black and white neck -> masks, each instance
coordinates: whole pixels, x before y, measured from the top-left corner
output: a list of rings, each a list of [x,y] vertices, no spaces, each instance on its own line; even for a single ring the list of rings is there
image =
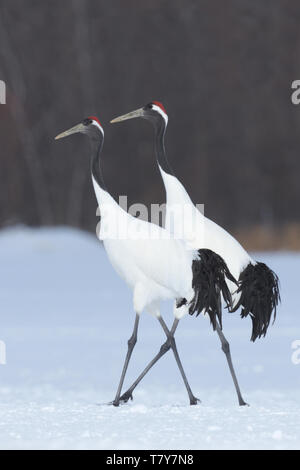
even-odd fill
[[[163,172],[170,175],[174,175],[173,171],[168,161],[165,150],[164,142],[164,138],[167,125],[168,121],[168,116],[166,111],[164,107],[161,102],[156,101],[152,101],[141,108],[135,110],[128,113],[115,118],[111,120],[111,123],[115,123],[135,118],[142,118],[147,120],[151,122],[154,127],[155,131],[155,150],[157,162],[160,169]]]
[[[88,136],[91,144],[92,155],[91,160],[91,169],[92,177],[96,184],[102,189],[106,191],[106,187],[104,181],[101,169],[100,160],[104,139],[104,132],[100,122],[95,116],[90,116],[71,128],[59,134],[55,138],[55,140],[61,139],[74,134],[79,133],[84,134]]]
[[[146,110],[145,117],[146,119],[151,121],[154,126],[155,132],[155,152],[158,165],[161,170],[170,175],[174,175],[173,171],[169,162],[166,154],[164,141],[165,135],[166,130],[168,122],[168,117],[165,109],[161,103],[157,102],[151,102],[151,110]]]
[[[91,171],[92,177],[99,187],[105,191],[107,191],[102,172],[101,163],[101,154],[103,146],[104,140],[104,132],[102,127],[98,119],[94,117],[86,118],[92,121],[91,123],[87,125],[85,133],[88,135],[90,141],[91,147]]]

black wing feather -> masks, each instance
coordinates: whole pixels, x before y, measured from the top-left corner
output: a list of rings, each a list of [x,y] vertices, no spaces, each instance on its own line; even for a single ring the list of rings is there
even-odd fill
[[[221,295],[226,303],[226,308],[232,309],[232,299],[230,291],[227,285],[226,279],[230,280],[238,286],[237,281],[230,272],[223,258],[212,251],[208,249],[200,249],[198,252],[198,259],[194,260],[192,265],[193,277],[192,286],[195,292],[194,297],[189,305],[189,312],[192,316],[196,312],[197,317],[201,312],[208,313],[214,330],[217,323],[217,318],[222,329],[222,320]]]

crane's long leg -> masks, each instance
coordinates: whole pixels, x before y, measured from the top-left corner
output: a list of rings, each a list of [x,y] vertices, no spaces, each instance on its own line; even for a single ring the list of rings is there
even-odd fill
[[[179,322],[179,320],[175,319],[170,332],[167,326],[161,317],[158,318],[162,326],[167,337],[167,341],[162,345],[158,354],[154,357],[135,381],[124,394],[120,397],[120,401],[125,402],[125,403],[130,399],[132,399],[132,395],[133,391],[140,382],[158,360],[168,351],[172,348],[174,355],[178,365],[185,384],[189,395],[191,405],[196,404],[199,400],[193,395],[184,372],[179,356],[176,345],[174,337],[175,332]]]
[[[175,327],[175,331],[178,325],[179,321],[179,320],[175,318],[172,328],[170,333],[162,317],[159,317],[159,321],[161,325],[164,330],[170,344],[176,361],[181,374],[183,380],[190,400],[190,404],[192,405],[196,405],[196,404],[201,401],[195,397],[192,392],[182,365],[178,352],[174,336],[174,333],[172,333],[173,328]]]
[[[149,363],[143,371],[128,389],[120,397],[120,402],[126,403],[128,400],[133,398],[132,394],[134,390],[144,377],[155,364],[171,347],[170,342],[167,340],[161,347],[159,351],[156,355]]]
[[[234,369],[231,356],[229,343],[225,337],[219,325],[217,323],[216,330],[218,335],[220,339],[223,351],[226,356],[226,357],[230,371],[234,384],[236,391],[238,397],[239,405],[242,406],[248,405],[243,399],[237,379]]]
[[[125,377],[126,373],[132,353],[133,350],[137,341],[137,336],[139,321],[139,316],[140,315],[136,314],[133,332],[131,337],[129,338],[128,343],[128,349],[125,360],[120,380],[119,384],[114,401],[111,403],[115,406],[119,406],[121,392]]]

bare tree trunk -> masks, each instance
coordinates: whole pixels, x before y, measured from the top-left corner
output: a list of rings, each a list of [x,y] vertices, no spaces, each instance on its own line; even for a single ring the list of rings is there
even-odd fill
[[[31,184],[33,189],[37,211],[38,219],[41,224],[50,224],[52,221],[52,214],[47,187],[40,162],[40,157],[37,150],[35,140],[28,126],[28,121],[24,106],[25,106],[26,94],[25,81],[20,64],[10,39],[9,32],[4,20],[3,7],[0,16],[0,40],[1,46],[5,51],[5,55],[6,63],[10,78],[9,88],[11,88],[18,99],[11,109],[12,114],[16,124],[16,131],[18,134],[23,151],[22,155],[27,165]]]
[[[91,110],[94,109],[94,93],[93,78],[92,61],[90,49],[91,47],[89,35],[89,17],[87,9],[87,2],[82,0],[72,0],[72,6],[74,14],[75,40],[80,80],[83,105],[83,110],[87,115],[91,114]],[[83,195],[86,177],[86,173],[82,171],[82,164],[74,165],[71,180],[69,196],[69,201],[67,207],[68,212],[67,219],[71,225],[80,226],[83,207]]]

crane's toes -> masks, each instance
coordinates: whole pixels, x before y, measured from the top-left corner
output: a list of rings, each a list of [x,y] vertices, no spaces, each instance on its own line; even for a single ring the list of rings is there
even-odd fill
[[[115,400],[111,401],[106,404],[109,406],[114,406],[118,407],[119,406],[119,402],[118,402]]]
[[[133,396],[131,392],[125,392],[120,398],[120,404],[124,404],[128,402],[129,400],[133,400]]]
[[[240,400],[239,402],[239,406],[249,406],[247,407],[251,406],[243,400]]]
[[[201,403],[201,400],[193,396],[194,397],[190,398],[190,405],[198,405],[196,404]]]
[[[117,407],[126,403],[130,400],[129,399],[133,400],[133,397],[131,392],[126,392],[121,396],[120,396],[119,400],[116,400],[116,399],[106,404],[108,405],[112,405],[116,407]]]

